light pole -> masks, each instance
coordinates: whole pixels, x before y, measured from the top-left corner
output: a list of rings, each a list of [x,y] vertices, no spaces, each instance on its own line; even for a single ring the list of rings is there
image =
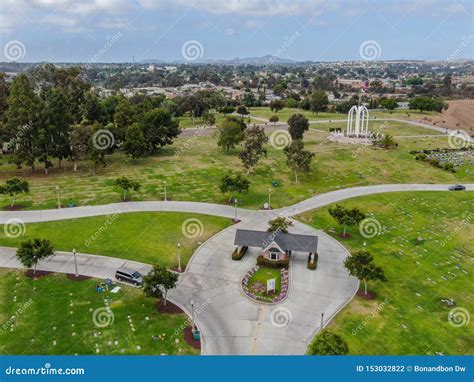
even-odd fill
[[[192,300],[190,301],[191,305],[191,316],[192,330],[193,336],[195,331],[194,314],[194,301]]]
[[[60,208],[61,208],[60,197],[60,191],[59,186],[56,186],[57,198],[57,207]]]
[[[181,246],[179,242],[177,245],[178,251],[178,272],[182,272],[181,264],[180,249]]]
[[[234,217],[234,221],[236,224],[237,220],[237,208],[238,200],[236,197],[234,200],[235,212]]]
[[[269,194],[268,197],[268,209],[271,209],[271,197],[272,189],[268,189]]]
[[[168,182],[164,181],[164,200],[166,203],[167,199],[167,183]]]
[[[73,255],[75,267],[75,277],[78,277],[79,276],[78,272],[78,268],[76,255],[76,251],[77,250],[73,249]]]
[[[323,328],[323,324],[324,314],[322,311],[321,315],[321,319],[320,330],[324,329]]]

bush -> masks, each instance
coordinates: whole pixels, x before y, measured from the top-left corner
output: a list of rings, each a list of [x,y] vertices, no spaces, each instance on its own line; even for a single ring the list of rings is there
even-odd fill
[[[232,254],[232,260],[237,260],[235,261],[241,260],[247,251],[248,249],[248,247],[244,246],[239,253],[238,248],[235,249]]]
[[[287,260],[270,260],[266,258],[263,257],[263,255],[259,255],[257,259],[257,265],[261,266],[265,266],[273,268],[285,268],[289,266],[289,259]]]
[[[328,330],[324,330],[324,331],[317,335],[314,341],[310,346],[310,355],[346,355],[348,352],[348,347],[346,342],[338,335]]]
[[[318,258],[318,253],[314,254],[315,258],[313,263],[310,263],[310,256],[308,256],[307,267],[310,270],[315,270],[317,268]]]

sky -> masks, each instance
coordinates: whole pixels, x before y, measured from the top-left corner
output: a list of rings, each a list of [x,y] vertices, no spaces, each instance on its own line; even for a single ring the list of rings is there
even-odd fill
[[[381,60],[406,59],[438,60],[474,58],[474,0],[207,0],[0,0],[0,61],[39,62],[128,62],[155,59],[167,61],[180,60],[198,62],[210,59],[224,59],[270,55],[301,61]]]

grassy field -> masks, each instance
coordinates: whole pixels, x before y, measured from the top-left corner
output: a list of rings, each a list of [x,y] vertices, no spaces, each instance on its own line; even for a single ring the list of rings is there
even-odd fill
[[[7,163],[8,157],[0,156],[0,181],[15,176],[22,176],[30,182],[30,194],[20,195],[17,202],[28,209],[56,208],[56,185],[60,190],[61,204],[71,203],[78,205],[95,205],[120,201],[122,194],[112,186],[115,177],[126,176],[143,184],[141,190],[130,194],[131,200],[159,200],[163,198],[164,184],[166,180],[169,199],[225,203],[230,196],[221,193],[219,186],[222,175],[230,171],[243,171],[241,162],[237,155],[239,148],[227,156],[217,146],[215,137],[211,135],[203,136],[181,136],[159,155],[137,160],[128,159],[121,151],[106,159],[109,166],[99,169],[96,176],[92,176],[92,165],[87,162],[81,163],[77,172],[72,171],[72,163],[65,163],[64,169],[53,168],[49,176],[44,176],[39,168],[33,176],[27,168],[19,170]],[[327,132],[310,130],[305,135],[305,147],[316,154],[310,173],[299,175],[299,183],[295,183],[293,175],[286,163],[284,152],[268,145],[268,157],[262,159],[248,177],[251,182],[249,193],[238,196],[241,207],[260,208],[268,199],[268,189],[272,187],[272,181],[277,181],[279,186],[273,188],[272,207],[286,206],[317,194],[339,188],[371,184],[420,182],[427,183],[453,183],[474,181],[474,176],[463,169],[454,174],[414,160],[409,150],[448,147],[448,139],[435,137],[421,138],[397,138],[399,145],[397,149],[386,151],[365,146],[347,145],[327,141]],[[387,128],[395,135],[419,134],[419,127],[399,126]],[[10,197],[0,194],[0,208],[10,204]],[[330,124],[317,124],[317,129],[328,129]],[[428,134],[434,133],[427,129]]]
[[[181,242],[181,260],[183,265],[187,264],[190,257],[199,244],[214,234],[231,225],[230,219],[196,214],[162,212],[130,213],[48,222],[27,224],[24,235],[14,238],[6,237],[6,229],[0,229],[0,245],[15,247],[28,238],[46,238],[50,240],[56,250],[70,251],[74,248],[79,252],[128,259],[153,264],[157,263],[164,266],[177,267],[177,243]]]
[[[124,286],[116,295],[109,292],[97,293],[94,289],[99,280],[70,281],[63,275],[49,275],[36,280],[25,277],[22,272],[0,269],[0,355],[122,355],[198,354],[200,352],[186,344],[183,337],[183,330],[188,324],[188,318],[183,314],[161,314],[156,311],[156,300],[144,297],[142,290]],[[110,312],[106,311],[105,299],[108,299]],[[164,338],[153,341],[152,336]]]
[[[342,239],[337,235],[342,231],[328,213],[328,207],[301,215],[301,220],[325,231],[339,240],[351,251],[366,249],[374,255],[376,264],[382,267],[388,280],[384,283],[369,283],[369,290],[376,292],[377,298],[371,301],[355,297],[328,326],[347,341],[351,354],[398,355],[474,354],[474,329],[472,325],[451,325],[448,318],[452,307],[447,306],[441,299],[455,299],[458,320],[474,312],[474,299],[472,293],[472,276],[474,269],[472,262],[474,250],[474,205],[472,192],[447,193],[433,192],[407,192],[386,194],[352,199],[339,204],[350,207],[359,207],[373,219],[377,235],[373,237],[363,237],[358,227],[347,229],[352,238]],[[372,231],[364,224],[366,236],[371,236]]]
[[[184,116],[176,118],[179,122],[179,126],[183,129],[184,129],[201,126],[203,123],[202,119],[198,118],[195,119],[195,123],[193,124],[192,118],[189,116]],[[214,114],[216,121],[216,125],[220,125],[223,121],[224,122],[227,117],[226,115],[220,113],[216,113]],[[257,124],[262,122],[249,117],[245,117],[247,118],[244,118],[245,122],[249,124],[257,123]]]
[[[267,119],[276,114],[279,118],[281,122],[286,122],[293,114],[298,113],[302,114],[310,120],[329,120],[346,119],[348,115],[339,113],[321,112],[317,114],[310,111],[294,108],[285,108],[277,113],[271,111],[269,107],[253,107],[249,108],[251,116],[261,117]],[[382,118],[406,118],[408,113],[410,119],[417,120],[423,119],[428,116],[434,116],[440,114],[435,112],[426,112],[420,113],[419,111],[409,110],[395,110],[391,113],[384,111],[369,111],[371,117]]]

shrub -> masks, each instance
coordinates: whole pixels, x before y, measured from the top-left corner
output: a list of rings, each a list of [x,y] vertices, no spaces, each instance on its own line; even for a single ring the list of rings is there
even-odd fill
[[[310,262],[310,256],[308,256],[307,267],[310,270],[315,270],[317,268],[318,258],[318,253],[314,254],[315,258],[313,263]]]
[[[249,248],[245,246],[239,251],[236,247],[232,254],[232,260],[237,260],[235,261],[241,260],[247,251],[248,249]]]
[[[310,354],[315,355],[346,355],[348,352],[348,348],[347,344],[342,337],[328,330],[324,330],[324,331],[317,335],[314,341],[310,346]]]
[[[285,268],[289,266],[289,259],[287,260],[270,260],[266,258],[263,257],[263,255],[259,255],[257,259],[257,265],[261,266],[265,266],[273,268]]]

